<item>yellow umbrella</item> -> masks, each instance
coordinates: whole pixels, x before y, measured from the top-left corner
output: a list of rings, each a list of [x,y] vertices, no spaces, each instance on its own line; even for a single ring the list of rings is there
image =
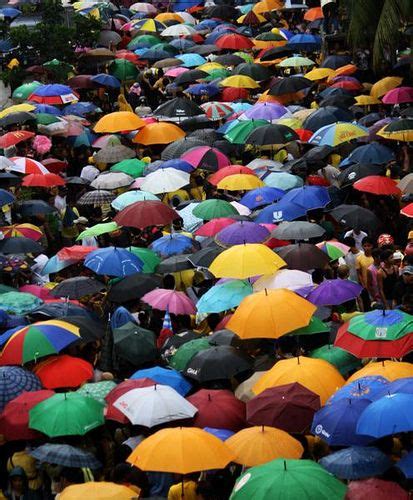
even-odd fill
[[[94,131],[98,133],[113,133],[125,131],[130,131],[142,128],[147,123],[135,114],[131,112],[125,111],[118,111],[106,115],[99,120],[94,127]]]
[[[229,77],[228,77],[221,81],[220,85],[224,87],[247,88],[253,89],[255,88],[259,88],[259,84],[255,80],[248,76],[242,75],[234,75]]]
[[[390,140],[394,140],[402,142],[409,142],[413,141],[413,129],[397,130],[393,131],[385,130],[388,128],[388,124],[381,129],[377,132],[377,135]]]
[[[176,22],[181,23],[185,22],[183,18],[178,14],[171,12],[164,12],[156,15],[154,19],[163,23],[167,21],[178,21]]]
[[[335,74],[335,71],[329,68],[315,68],[305,74],[305,77],[310,80],[313,81],[321,80],[329,77]]]
[[[277,0],[262,0],[254,5],[253,9],[252,9],[254,13],[259,14],[268,12],[272,10],[276,10],[282,8],[284,3]]]
[[[60,493],[59,498],[62,500],[72,500],[87,499],[87,498],[95,500],[130,500],[138,498],[140,489],[133,489],[122,485],[109,482],[88,482],[83,484],[75,484],[67,487]]]
[[[289,459],[300,459],[304,451],[304,449],[300,442],[292,437],[285,431],[271,427],[265,426],[256,426],[241,430],[229,438],[225,442],[228,447],[235,455],[234,462],[245,466],[250,467],[262,464],[278,458]]]
[[[7,108],[6,108],[0,112],[0,118],[2,118],[12,113],[21,112],[29,112],[35,110],[36,108],[34,105],[26,103],[22,103],[22,104],[13,105]]]
[[[260,23],[264,23],[267,22],[267,21],[264,16],[263,16],[259,14],[255,13],[256,17],[256,18]],[[245,14],[241,16],[237,19],[237,23],[239,24],[242,24],[245,19],[246,18],[248,14]]]
[[[230,191],[243,191],[255,189],[261,187],[265,185],[263,181],[254,175],[246,174],[237,174],[228,176],[223,179],[218,183],[217,188]]]
[[[370,95],[377,98],[381,97],[387,93],[388,91],[393,89],[399,86],[402,82],[403,78],[399,77],[390,76],[381,79],[373,85],[370,91]]]
[[[297,382],[320,396],[320,400],[323,405],[336,390],[344,385],[344,379],[336,368],[328,362],[321,359],[311,358],[300,356],[301,357],[282,360],[278,362],[265,374],[258,381],[253,388],[254,393],[258,394],[268,388]]]
[[[210,63],[205,63],[201,65],[196,69],[209,73],[217,69],[225,69],[225,67],[221,64],[214,62],[208,62]]]
[[[399,362],[387,360],[379,362],[371,362],[353,374],[347,381],[347,383],[351,382],[365,376],[382,376],[391,382],[400,378],[411,377],[413,376],[413,364],[406,362]]]
[[[271,251],[268,247],[262,244],[245,244],[241,245],[235,245],[227,249],[217,256],[211,264],[209,268],[210,272],[216,277],[235,278],[243,279],[258,275],[267,274],[271,274],[275,272],[286,265],[285,261],[275,253]]]
[[[134,138],[133,142],[146,145],[163,144],[169,144],[177,140],[184,138],[186,134],[182,129],[173,123],[163,122],[154,122],[146,125],[140,130]]]
[[[357,105],[362,106],[367,106],[372,105],[381,104],[381,101],[377,98],[371,95],[360,95],[355,97],[356,103]]]
[[[277,124],[284,125],[289,127],[295,130],[302,128],[303,123],[299,118],[295,117],[290,117],[292,118],[282,118],[278,120],[277,119]]]
[[[283,46],[287,44],[287,40],[284,41],[280,40],[277,41],[273,40],[260,40],[254,39],[253,42],[255,47],[261,49],[271,48],[276,47]]]
[[[297,329],[309,325],[312,316],[316,310],[316,306],[292,291],[285,289],[277,289],[275,290],[265,290],[250,295],[244,298],[227,324],[227,328],[236,333],[241,339],[252,338],[278,338]]]
[[[221,440],[209,433],[198,428],[189,427],[163,429],[146,438],[139,444],[128,458],[127,462],[145,471],[166,472],[172,473],[187,474],[200,471],[225,468],[234,458],[234,454]]]

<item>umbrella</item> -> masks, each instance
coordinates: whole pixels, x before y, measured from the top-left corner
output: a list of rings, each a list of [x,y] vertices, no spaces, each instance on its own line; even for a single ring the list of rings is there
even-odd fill
[[[110,168],[110,171],[117,172],[121,172],[125,174],[129,175],[134,178],[141,177],[143,174],[146,167],[146,163],[142,162],[142,161],[135,158],[123,160],[117,163]],[[139,200],[134,200],[137,201]]]
[[[182,139],[174,142],[165,147],[161,155],[161,160],[171,160],[180,157],[189,150],[195,147],[201,146],[205,146],[206,144],[203,140],[198,138],[189,136]]]
[[[126,416],[112,405],[119,397],[133,389],[138,388],[146,387],[155,385],[155,382],[153,380],[146,378],[140,378],[142,379],[134,380],[128,379],[116,385],[104,398],[107,405],[105,419],[113,420],[123,424],[127,424],[129,422]]]
[[[30,372],[18,366],[0,366],[0,411],[2,412],[9,401],[13,400],[24,392],[29,392],[38,391],[42,388],[41,383],[37,376]]]
[[[232,114],[233,114],[233,109],[229,105],[225,103],[215,102],[209,102],[201,105],[201,107],[205,113],[208,119],[213,120],[218,120],[226,118]]]
[[[231,309],[239,305],[244,298],[252,293],[252,286],[248,281],[232,280],[221,284],[218,284],[212,287],[204,294],[200,298],[196,306],[199,313],[216,313]]]
[[[253,210],[272,203],[279,200],[285,193],[283,190],[266,186],[252,190],[247,193],[241,198],[240,203],[246,206],[250,209]]]
[[[241,351],[231,346],[216,346],[199,352],[190,360],[185,369],[184,374],[188,377],[202,383],[215,380],[229,379],[240,373],[245,372],[251,369],[251,358]]]
[[[217,184],[217,188],[222,190],[233,191],[243,191],[252,190],[264,186],[264,182],[254,175],[240,174],[236,174],[227,176],[223,179]]]
[[[309,141],[310,144],[319,145],[326,145],[335,146],[355,139],[364,137],[368,135],[368,129],[359,125],[354,124],[342,121],[338,121],[336,122],[322,127],[316,131]]]
[[[314,285],[310,274],[299,270],[281,269],[274,274],[263,276],[253,283],[254,291],[262,291],[265,289],[280,289],[285,288],[293,291],[298,290],[301,288],[310,287]]]
[[[113,144],[102,148],[94,155],[94,159],[98,162],[105,163],[117,163],[124,159],[129,159],[135,157],[135,152],[131,149],[127,147],[122,145]],[[96,179],[90,184],[94,187],[93,183]],[[112,174],[116,172],[111,172]],[[126,183],[122,185],[127,185]],[[121,187],[120,185],[116,187]],[[99,186],[95,186],[96,188]]]
[[[105,274],[119,277],[131,275],[142,271],[143,263],[140,258],[134,255],[130,252],[122,248],[112,247],[108,247],[95,250],[89,253],[86,257],[84,265],[93,271],[98,274]]]
[[[293,459],[300,459],[304,451],[301,443],[282,430],[277,429],[270,427],[260,426],[241,430],[226,440],[227,446],[234,452],[235,456],[234,462],[250,467],[257,466],[278,458]]]
[[[134,138],[133,141],[134,142],[146,145],[163,144],[169,144],[184,137],[185,137],[185,132],[175,124],[164,122],[156,122],[145,125]]]
[[[40,379],[44,388],[50,389],[65,388],[76,388],[93,377],[93,366],[85,360],[67,355],[61,355],[59,356],[52,356],[36,365],[33,371]]]
[[[78,299],[87,295],[93,295],[105,288],[104,284],[92,278],[77,276],[79,277],[70,278],[65,280],[61,282],[51,291],[51,295],[57,297],[67,297],[71,299]]]
[[[78,327],[80,335],[83,341],[86,342],[98,340],[104,335],[105,330],[103,324],[98,321],[94,317],[83,315],[85,316],[79,316],[75,314],[70,314],[70,316],[66,316],[65,321],[74,325]],[[75,311],[70,311],[70,313],[75,313]],[[48,304],[49,306],[52,304]]]
[[[152,201],[146,200],[131,204],[121,211],[114,217],[114,221],[121,225],[143,229],[148,226],[161,225],[163,226],[170,223],[175,219],[178,218],[177,212],[160,201]]]
[[[119,80],[123,82],[133,80],[139,75],[139,71],[135,65],[131,62],[126,59],[115,59],[109,66],[109,70],[110,74],[117,78]]]
[[[26,131],[17,130],[19,131],[14,131],[6,133],[0,136],[0,146],[2,149],[10,147],[15,145],[23,141],[33,138],[36,135],[32,132]]]
[[[48,390],[39,390],[27,391],[27,389],[19,395],[8,402],[2,410],[0,418],[0,432],[5,438],[8,441],[27,439],[35,439],[40,436],[37,432],[28,428],[29,422],[29,410],[38,403],[52,396],[55,392]]]
[[[313,238],[318,238],[324,235],[325,231],[322,227],[316,224],[305,222],[282,222],[276,229],[272,231],[271,236],[278,239],[285,240],[303,240]]]
[[[335,279],[330,280],[325,280],[306,296],[307,300],[318,306],[337,305],[354,299],[358,297],[362,291],[362,287],[360,285],[349,280]]]
[[[0,295],[0,309],[2,309],[9,313],[18,315],[26,313],[31,311],[35,309],[41,305],[43,301],[37,297],[29,293],[10,291],[11,292],[4,293]]]
[[[310,131],[315,132],[325,126],[333,124],[340,121],[345,122],[351,122],[353,119],[353,115],[349,112],[343,109],[337,107],[329,106],[324,107],[320,108],[306,118],[303,123],[303,128]]]
[[[90,81],[99,85],[112,88],[120,88],[121,84],[121,82],[115,77],[111,75],[104,73],[99,73],[101,74],[94,75],[90,77]]]
[[[141,425],[147,427],[154,427],[162,423],[185,419],[193,417],[197,411],[197,408],[183,398],[180,394],[170,387],[162,385],[155,385],[153,386],[134,389],[124,394],[113,403],[114,407],[121,411],[130,421],[134,425]]]
[[[171,233],[173,234],[163,236],[154,241],[149,247],[162,257],[167,257],[180,254],[189,252],[193,249],[194,245],[194,240],[191,238],[182,234],[176,233]]]
[[[261,292],[257,292],[244,298],[232,317],[227,324],[227,328],[234,332],[242,339],[249,338],[278,338],[301,327],[308,325],[311,317],[317,308],[290,290],[284,289],[277,290],[265,290]]]
[[[267,425],[275,427],[291,433],[304,433],[310,428],[314,415],[320,408],[320,397],[316,394],[297,382],[266,389],[262,392],[248,401],[246,406],[248,423],[254,425]]]
[[[51,437],[74,435],[83,435],[95,428],[104,424],[103,405],[91,398],[71,392],[56,394],[36,405],[30,412],[29,426]]]
[[[199,471],[225,468],[227,464],[233,460],[234,455],[220,439],[205,431],[194,427],[181,427],[170,429],[162,429],[149,437],[139,444],[128,458],[128,462],[142,470],[186,474]]]
[[[254,45],[250,39],[245,36],[235,33],[227,33],[229,34],[224,34],[219,37],[215,43],[216,46],[222,50],[224,49],[229,50],[234,50],[251,49]]]
[[[176,314],[195,314],[195,307],[191,299],[183,292],[172,290],[159,288],[145,294],[141,299],[145,303],[149,304],[152,308],[165,311],[167,310],[171,313]]]
[[[190,149],[181,156],[181,159],[190,163],[193,167],[213,171],[217,170],[230,165],[230,161],[226,155],[222,153],[219,149],[207,146],[201,146]]]
[[[295,188],[299,186],[303,186],[303,182],[301,178],[295,175],[290,174],[286,172],[272,172],[263,179],[266,185],[272,187],[286,191]]]
[[[210,220],[223,217],[226,217],[237,214],[237,210],[228,202],[223,200],[215,199],[210,199],[204,201],[200,203],[195,207],[192,214],[201,219],[206,220]]]
[[[101,118],[96,124],[93,130],[98,133],[113,133],[125,131],[134,131],[145,126],[147,124],[134,113],[126,111],[120,111],[116,112],[110,113]]]
[[[360,367],[361,365],[360,361],[354,356],[339,347],[329,344],[327,344],[311,351],[309,356],[313,358],[323,359],[335,366],[343,376],[346,376],[355,369]],[[320,327],[318,327],[319,333],[326,329],[322,321]]]
[[[76,239],[76,241],[82,240],[84,238],[94,237],[109,233],[116,231],[120,229],[118,225],[114,222],[105,223],[97,224],[81,232]]]
[[[295,76],[294,77],[284,78],[278,80],[271,87],[269,91],[269,95],[277,96],[281,96],[287,94],[295,93],[310,87],[314,84],[312,81],[303,77]]]
[[[131,500],[136,497],[137,493],[135,488],[133,489],[126,486],[117,484],[110,482],[101,481],[99,482],[89,482],[82,484],[74,484],[66,487],[60,494],[62,500],[76,500],[80,498],[92,498],[95,500],[106,500],[110,499],[123,500]]]
[[[145,191],[137,190],[133,190],[121,194],[114,199],[111,204],[114,209],[119,211],[122,210],[133,203],[140,201],[159,201],[159,198],[155,195],[151,193]]]
[[[409,377],[413,377],[413,370],[410,364],[411,363],[386,360],[385,361],[375,362],[370,362],[361,369],[354,373],[348,380],[349,383],[357,380],[360,378],[373,375],[378,375],[383,377],[390,381],[396,380],[400,378]]]
[[[385,95],[389,91],[399,86],[402,82],[403,78],[391,76],[380,79],[372,86],[370,90],[370,95],[374,97],[379,98]]]
[[[117,384],[110,380],[103,380],[99,382],[87,383],[83,384],[76,392],[84,396],[90,397],[104,404],[105,404],[105,397],[111,390],[117,386]]]
[[[217,233],[215,238],[218,243],[226,246],[239,245],[245,243],[261,243],[269,238],[269,231],[264,227],[253,222],[245,221],[239,221],[241,222],[236,222],[222,229]]]
[[[108,294],[108,298],[111,302],[120,303],[131,300],[140,298],[150,291],[154,289],[160,285],[160,278],[152,275],[136,273],[125,277],[121,280],[111,285]]]
[[[324,404],[331,395],[340,387],[344,384],[344,380],[336,368],[329,363],[323,360],[304,357],[300,356],[301,357],[278,361],[273,368],[264,374],[253,387],[254,393],[259,394],[268,388],[297,382],[320,396],[321,403]]]
[[[363,376],[356,380],[349,382],[338,390],[327,402],[332,404],[341,399],[353,399],[351,400],[366,399],[372,401],[381,397],[389,383],[390,382],[381,376]]]
[[[275,272],[285,265],[284,261],[280,258],[266,246],[261,244],[251,244],[247,243],[242,245],[235,245],[225,250],[216,257],[209,268],[210,272],[217,277],[222,277],[239,279],[243,279],[262,274],[270,274]],[[238,264],[234,268],[234,262]]]
[[[259,127],[255,129],[246,137],[245,142],[256,146],[270,145],[277,144],[285,144],[294,140],[298,140],[298,136],[293,129],[284,125],[274,124],[268,124]]]
[[[346,492],[346,486],[314,461],[310,460],[277,459],[267,463],[251,468],[237,479],[231,496],[231,500],[246,500],[250,498],[257,500],[267,499],[270,495],[272,499],[276,500],[285,498],[285,491],[289,494],[291,498],[305,498],[309,500],[315,500],[344,499]]]
[[[362,164],[356,163],[351,165],[345,169],[341,172],[337,179],[341,186],[351,185],[357,181],[366,177],[378,177],[382,176],[383,172],[383,165],[366,164]],[[394,190],[394,184],[385,182],[390,185],[392,190]],[[387,190],[389,188],[386,186],[382,186]],[[378,182],[374,188],[378,187],[379,183]],[[355,189],[364,190],[358,187]],[[367,188],[371,190],[371,185]]]
[[[365,230],[370,231],[380,226],[380,222],[373,212],[357,205],[350,205],[342,204],[335,208],[330,212],[334,219],[351,228],[357,230]]]
[[[16,199],[13,194],[8,191],[4,189],[0,189],[0,206],[2,206],[2,207],[6,205],[13,204]]]
[[[92,205],[96,207],[105,205],[109,204],[114,199],[115,195],[109,191],[105,190],[97,190],[95,191],[91,191],[86,193],[79,198],[77,202],[79,206],[86,205]]]
[[[34,102],[53,105],[55,104],[59,105],[64,104],[79,100],[79,96],[68,86],[59,84],[46,84],[38,86],[34,89],[33,93],[29,96],[29,100]]]
[[[129,322],[119,328],[113,328],[113,337],[115,353],[122,359],[126,360],[134,366],[138,366],[144,363],[153,361],[157,358],[156,339],[155,334],[151,331],[141,327],[131,322]]]
[[[320,464],[329,472],[340,478],[349,480],[354,479],[360,479],[382,474],[393,465],[389,458],[381,451],[377,448],[371,447],[354,446],[341,450],[337,451],[321,459]]]
[[[147,369],[143,369],[139,370],[132,375],[131,379],[137,379],[148,378],[152,380],[156,383],[171,387],[177,392],[183,396],[185,396],[190,390],[192,386],[190,382],[181,375],[178,371],[171,369],[164,368],[157,366]]]
[[[299,244],[290,245],[283,247],[278,250],[278,254],[287,264],[289,268],[298,270],[307,271],[310,269],[323,268],[329,261],[328,256],[321,250],[315,246],[307,243],[297,243]]]
[[[390,195],[397,196],[401,194],[401,192],[397,185],[396,181],[392,179],[383,176],[377,175],[370,175],[368,176],[356,181],[353,185],[354,188],[360,191],[378,195]]]
[[[203,350],[210,348],[210,342],[205,338],[200,338],[191,340],[179,346],[174,353],[170,358],[169,362],[170,366],[176,370],[183,371],[186,367],[189,362],[194,355]]]
[[[349,482],[346,497],[349,500],[362,500],[368,497],[374,498],[376,500],[386,500],[389,498],[396,500],[408,500],[408,493],[395,482],[374,478],[360,480]],[[401,460],[397,463],[397,467],[400,467]]]
[[[153,114],[157,116],[161,116],[173,118],[179,118],[195,116],[204,114],[204,112],[195,102],[185,98],[179,97],[169,100],[159,106],[154,110]]]
[[[175,191],[190,183],[190,174],[174,168],[160,168],[157,170],[147,175],[144,179],[141,185],[142,189],[153,194],[162,194]]]
[[[40,446],[31,451],[30,455],[40,462],[59,465],[67,467],[77,468],[81,468],[85,467],[93,469],[101,468],[101,464],[92,453],[88,452],[67,444],[56,444],[48,443]]]

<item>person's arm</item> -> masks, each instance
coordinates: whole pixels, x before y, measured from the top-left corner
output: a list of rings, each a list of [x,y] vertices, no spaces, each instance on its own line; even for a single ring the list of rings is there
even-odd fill
[[[367,284],[364,279],[362,267],[358,259],[356,259],[356,269],[359,283],[365,288],[367,289]]]
[[[381,300],[384,308],[386,308],[387,301],[386,300],[385,293],[384,295],[383,282],[384,277],[383,274],[384,272],[380,269],[377,273],[377,278],[378,288]]]
[[[367,271],[367,290],[370,295],[370,296],[374,298],[373,280],[373,276],[371,271],[369,268]]]

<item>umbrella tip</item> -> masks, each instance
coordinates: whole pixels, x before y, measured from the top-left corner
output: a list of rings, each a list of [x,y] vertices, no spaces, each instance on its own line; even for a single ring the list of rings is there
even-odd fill
[[[266,287],[264,290],[265,291],[265,295],[268,296],[268,292]]]
[[[287,464],[285,459],[284,462],[284,471],[287,471]]]

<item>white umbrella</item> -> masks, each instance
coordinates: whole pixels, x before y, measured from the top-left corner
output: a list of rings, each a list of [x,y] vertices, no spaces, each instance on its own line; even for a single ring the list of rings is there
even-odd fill
[[[197,411],[196,407],[190,403],[176,391],[172,387],[161,385],[155,385],[155,386],[133,389],[124,394],[114,402],[114,406],[119,410],[130,420],[133,425],[141,425],[147,427],[152,427],[167,422],[189,418],[193,417]]]
[[[189,36],[194,34],[198,32],[192,27],[188,25],[184,24],[177,24],[168,27],[161,32],[161,36],[168,37],[172,37]]]
[[[148,14],[155,14],[157,13],[157,9],[152,4],[145,2],[137,2],[130,6],[129,9],[133,12],[140,12]]]
[[[180,11],[175,13],[180,16],[184,21],[184,22],[189,23],[194,25],[196,24],[196,20],[189,12],[183,11],[184,12]]]
[[[168,168],[164,169],[160,168],[154,172],[147,175],[141,185],[141,189],[154,194],[160,194],[172,192],[177,190],[184,186],[189,184],[190,180],[190,174],[173,168]]]
[[[179,215],[183,220],[183,229],[186,231],[192,232],[199,228],[203,224],[203,220],[193,215],[193,209],[200,203],[194,202],[187,204],[183,209],[178,210]]]
[[[14,164],[11,160],[4,156],[0,156],[0,170],[11,170],[14,165]]]
[[[119,172],[104,172],[94,179],[90,185],[92,188],[98,189],[111,190],[131,185],[135,181],[132,177],[126,174]]]
[[[234,201],[230,202],[230,203],[237,211],[240,215],[247,216],[251,214],[251,210],[247,207],[238,202]]]
[[[256,158],[246,165],[249,168],[255,171],[258,170],[269,170],[271,169],[272,171],[277,170],[281,171],[285,170],[285,168],[282,163],[277,161],[266,159]]]
[[[281,269],[272,275],[261,276],[253,285],[254,291],[261,291],[265,289],[276,289],[285,288],[293,291],[296,290],[313,285],[313,281],[310,274],[302,271],[296,270]]]

